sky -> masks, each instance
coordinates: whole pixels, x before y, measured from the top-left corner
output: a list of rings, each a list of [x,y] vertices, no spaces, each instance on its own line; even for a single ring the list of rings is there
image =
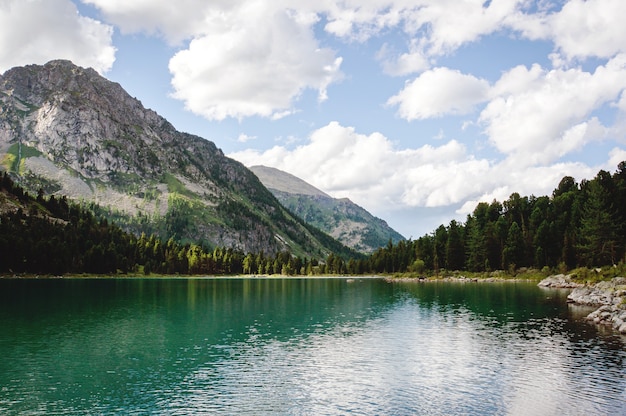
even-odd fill
[[[564,175],[580,180],[593,178],[601,168],[613,173],[626,155],[626,0],[303,0],[0,0],[0,74],[12,67],[66,58],[81,66],[93,68],[170,121],[178,130],[192,133],[214,142],[224,153],[248,166],[267,165],[293,174],[335,197],[346,197],[387,222],[407,238],[418,238],[453,220],[464,222],[478,202],[505,201],[514,192],[528,196],[550,195]]]

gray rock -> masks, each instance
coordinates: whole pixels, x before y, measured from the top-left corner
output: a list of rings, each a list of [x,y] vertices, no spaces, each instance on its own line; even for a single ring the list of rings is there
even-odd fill
[[[568,296],[568,301],[577,304],[584,305],[597,306],[598,308],[589,314],[586,319],[596,324],[609,326],[621,333],[626,333],[626,304],[623,300],[625,291],[626,279],[622,277],[616,277],[609,281],[604,281],[575,288]]]
[[[571,275],[557,274],[558,275],[553,275],[546,278],[539,282],[538,286],[542,287],[557,288],[574,288],[581,287],[582,285],[571,280]]]
[[[58,194],[108,207],[128,215],[134,215],[140,212],[151,218],[174,212],[184,220],[174,234],[182,240],[204,241],[214,246],[230,247],[249,252],[275,253],[284,250],[299,252],[312,257],[326,256],[331,251],[326,239],[308,229],[281,206],[255,175],[240,163],[227,157],[210,141],[197,136],[177,131],[169,122],[128,94],[121,86],[102,77],[93,70],[79,67],[69,61],[57,60],[46,64],[12,68],[0,75],[0,160],[12,146],[29,151],[27,155],[21,156],[27,173],[34,174],[59,188]],[[176,203],[182,201],[189,208],[177,209]]]

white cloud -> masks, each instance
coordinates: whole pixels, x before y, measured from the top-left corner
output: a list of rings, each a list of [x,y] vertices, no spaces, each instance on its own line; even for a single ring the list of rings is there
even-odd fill
[[[546,70],[536,63],[530,67],[518,66],[507,71],[491,86],[485,80],[447,68],[436,68],[425,72],[405,85],[404,89],[387,101],[388,105],[397,106],[399,116],[407,120],[417,120],[439,117],[450,114],[469,114],[480,104],[486,104],[476,121],[482,125],[490,143],[505,156],[515,158],[518,163],[531,166],[551,163],[570,153],[581,149],[589,143],[603,139],[612,134],[618,138],[623,137],[623,126],[605,127],[593,113],[606,105],[621,109],[624,104],[623,94],[626,89],[626,55],[617,55],[592,73],[579,68]]]
[[[353,41],[363,42],[376,35],[386,28],[398,26],[402,20],[407,7],[415,7],[410,1],[378,0],[347,0],[341,1],[327,0],[315,2],[315,10],[326,15],[328,21],[324,29],[335,36]]]
[[[610,172],[615,170],[619,163],[626,161],[626,150],[617,147],[612,149],[609,153],[609,159],[607,163],[604,168],[606,170]]]
[[[619,0],[570,0],[560,10],[554,2],[529,2],[525,0],[464,0],[357,0],[300,2],[295,10],[291,2],[280,0],[269,2],[258,0],[220,0],[208,3],[200,0],[182,0],[175,3],[163,0],[82,0],[97,7],[125,33],[140,32],[157,33],[174,43],[190,38],[190,43],[169,61],[175,97],[185,102],[186,108],[211,120],[260,116],[275,120],[293,113],[298,98],[308,89],[317,90],[320,101],[327,99],[327,87],[342,77],[340,70],[342,59],[333,50],[320,46],[313,30],[314,25],[325,20],[324,28],[326,32],[343,39],[363,42],[388,30],[401,30],[408,36],[406,52],[396,52],[395,47],[385,45],[377,54],[386,73],[393,75],[405,75],[427,70],[438,58],[492,33],[512,31],[530,39],[544,39],[554,42],[557,53],[552,55],[553,62],[560,67],[566,63],[561,54],[567,59],[596,56],[609,58],[626,48],[626,28],[618,19],[625,14],[626,2]],[[464,114],[472,110],[475,104],[484,101],[485,81],[470,75],[443,68],[436,68],[407,83],[403,91],[390,99],[390,104],[399,106],[399,116],[412,120],[451,114]],[[436,83],[428,85],[429,80],[437,81],[450,80],[457,89]],[[430,94],[415,94],[426,90]]]
[[[526,0],[494,0],[487,2],[483,0],[466,0],[461,2],[454,0],[348,0],[339,2],[320,2],[318,10],[326,14],[328,21],[324,30],[337,36],[363,42],[387,29],[401,26],[407,34],[427,40],[429,54],[436,55],[448,53],[466,43],[474,41],[485,35],[507,26],[507,21],[520,12],[520,7],[525,4]]]
[[[431,66],[431,61],[441,56],[450,54],[463,45],[479,40],[483,36],[510,28],[512,22],[523,20],[522,8],[527,2],[523,0],[494,0],[487,2],[483,0],[467,0],[460,2],[456,0],[410,0],[364,1],[344,1],[322,10],[327,16],[329,23],[325,26],[326,31],[339,37],[363,42],[389,29],[401,29],[410,38],[407,42],[407,52],[395,53],[386,48],[378,53],[385,72],[392,75],[404,75],[422,71]]]
[[[480,0],[468,0],[460,2],[456,0],[438,0],[434,1],[423,1],[421,7],[417,7],[409,11],[406,17],[406,27],[408,32],[417,33],[427,25],[428,29],[429,46],[428,50],[430,54],[439,55],[448,53],[467,43],[478,40],[481,36],[492,33],[506,27],[506,21],[518,13],[519,5],[525,2],[521,0],[494,0],[487,2]]]
[[[15,66],[31,64],[43,64],[54,59],[68,59],[79,65],[93,68],[101,73],[109,71],[115,59],[115,49],[112,45],[112,28],[97,21],[80,15],[75,5],[70,0],[4,0],[0,5],[0,72]]]
[[[499,32],[504,33],[516,33],[527,39],[553,41],[557,53],[553,55],[553,62],[562,64],[573,59],[585,59],[589,57],[610,58],[619,53],[626,52],[626,26],[622,22],[626,12],[626,3],[622,0],[570,0],[566,2],[558,1],[497,0],[486,2],[482,0],[420,0],[414,1],[394,0],[382,1],[345,1],[321,9],[327,14],[329,22],[325,30],[339,37],[360,41],[364,41],[391,28],[400,28],[410,37],[407,43],[407,52],[394,54],[387,49],[380,56],[385,71],[392,75],[405,75],[427,69],[434,59],[452,53],[464,45],[478,41],[484,36]]]
[[[610,58],[616,54],[626,52],[626,26],[623,21],[626,16],[626,2],[622,0],[570,0],[563,7],[561,11],[550,16],[545,23],[558,49],[569,59],[593,57]]]
[[[257,136],[250,136],[244,133],[242,133],[238,136],[237,141],[241,143],[245,143],[257,139]]]
[[[414,39],[410,43],[409,48],[409,52],[403,53],[396,57],[393,56],[393,53],[386,44],[381,48],[377,54],[377,59],[382,62],[384,72],[390,75],[395,76],[407,75],[412,73],[421,72],[429,68],[431,63],[424,49],[426,43],[422,40]]]
[[[424,119],[434,117],[440,117],[447,114],[465,114],[471,112],[475,105],[486,100],[489,89],[489,85],[487,81],[475,77],[471,75],[463,74],[459,71],[441,67],[424,72],[418,77],[405,85],[404,89],[387,101],[387,105],[398,106],[398,115],[408,120]]]
[[[517,166],[515,161],[507,160],[492,166],[487,174],[491,180],[483,184],[483,193],[478,193],[462,202],[461,207],[456,210],[456,214],[463,215],[471,214],[479,202],[485,202],[489,203],[495,200],[502,202],[508,199],[512,193],[516,192],[523,196],[536,195],[534,196],[550,195],[564,176],[571,176],[579,181],[584,178],[592,178],[597,172],[596,167],[590,167],[582,163],[560,163],[547,166]]]
[[[291,2],[280,0],[269,2],[262,0],[220,0],[209,2],[198,0],[139,0],[130,2],[125,0],[82,0],[99,8],[107,19],[120,27],[123,33],[141,32],[160,35],[173,45],[188,41],[185,47],[171,58],[169,68],[172,75],[173,96],[183,101],[188,110],[212,120],[258,116],[275,120],[295,112],[294,104],[306,89],[316,90],[320,101],[327,99],[327,86],[343,78],[340,69],[342,60],[333,50],[320,46],[314,35],[313,27],[319,20],[316,5],[303,3],[294,6]]]
[[[458,202],[471,195],[482,192],[480,180],[467,180],[474,177],[481,178],[488,172],[489,162],[482,160],[476,160],[466,155],[464,146],[453,140],[436,147],[426,145],[416,149],[396,149],[390,140],[378,132],[367,135],[359,134],[351,127],[345,127],[336,122],[332,122],[312,133],[307,143],[290,150],[279,145],[263,152],[248,150],[228,155],[247,165],[261,164],[275,167],[293,174],[337,197],[348,196],[354,201],[372,210],[386,209],[390,206],[421,206],[436,207]]]
[[[172,44],[176,44],[202,31],[205,19],[210,10],[207,6],[209,2],[201,0],[131,0],[80,0],[86,4],[90,4],[100,9],[107,20],[119,27],[123,34],[142,32],[149,34],[159,34]],[[218,1],[214,0],[210,2],[214,11],[222,7],[226,10],[231,1]]]
[[[261,164],[278,168],[299,177],[335,197],[347,197],[375,214],[405,210],[410,207],[447,208],[450,212],[450,218],[471,213],[479,201],[490,202],[494,199],[505,201],[513,191],[525,195],[550,195],[564,175],[580,179],[593,177],[598,169],[581,163],[559,163],[551,165],[518,165],[515,160],[507,159],[497,162],[477,158],[468,153],[464,145],[454,140],[449,141],[438,146],[425,145],[414,149],[397,149],[388,138],[379,133],[364,135],[357,132],[351,127],[344,127],[335,121],[311,133],[307,143],[291,150],[280,145],[265,151],[246,150],[228,155],[249,166]],[[615,161],[626,155],[622,149],[614,149],[608,157],[614,169]]]
[[[528,69],[524,67],[516,67],[504,74],[491,90],[492,99],[480,114],[479,120],[483,125],[491,143],[502,153],[508,155],[514,154],[532,163],[549,163],[576,149],[580,149],[589,142],[604,137],[606,130],[597,119],[589,116],[596,110],[607,104],[615,104],[626,87],[626,55],[619,55],[603,66],[599,66],[594,73],[585,72],[581,68],[545,70],[536,65]]]
[[[340,66],[342,59],[329,49],[320,47],[312,32],[310,15],[297,13],[269,6],[264,2],[249,2],[231,13],[224,13],[207,20],[207,33],[194,39],[186,49],[177,53],[170,61],[170,71],[173,76],[174,97],[184,101],[188,109],[209,119],[220,120],[228,117],[239,118],[251,116],[260,116],[276,119],[291,113],[294,102],[305,89],[316,89],[320,100],[327,99],[327,87],[341,78]]]

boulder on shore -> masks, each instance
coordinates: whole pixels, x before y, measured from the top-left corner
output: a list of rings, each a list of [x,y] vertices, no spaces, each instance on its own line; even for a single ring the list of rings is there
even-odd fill
[[[568,302],[583,305],[599,307],[585,318],[589,321],[599,325],[606,325],[611,327],[622,334],[626,334],[626,277],[616,277],[609,281],[603,281],[593,284],[579,284],[571,281],[570,275],[555,275],[542,280],[538,286],[557,288],[574,288],[567,298]]]
[[[621,305],[626,297],[626,278],[622,277],[616,277],[609,281],[604,281],[575,288],[568,296],[568,301],[577,304],[592,306],[615,305]]]
[[[557,274],[558,275],[553,275],[546,278],[539,282],[538,286],[542,287],[557,288],[577,288],[585,285],[572,281],[571,275]]]

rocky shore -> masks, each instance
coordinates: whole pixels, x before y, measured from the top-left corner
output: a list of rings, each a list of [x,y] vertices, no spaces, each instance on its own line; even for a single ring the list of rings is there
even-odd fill
[[[542,287],[573,289],[567,298],[569,302],[576,304],[597,307],[597,309],[589,314],[585,319],[596,324],[608,326],[622,334],[626,334],[626,277],[616,277],[609,281],[602,281],[597,283],[585,284],[579,283],[572,281],[571,276],[562,274],[549,277],[541,281],[538,285]]]

